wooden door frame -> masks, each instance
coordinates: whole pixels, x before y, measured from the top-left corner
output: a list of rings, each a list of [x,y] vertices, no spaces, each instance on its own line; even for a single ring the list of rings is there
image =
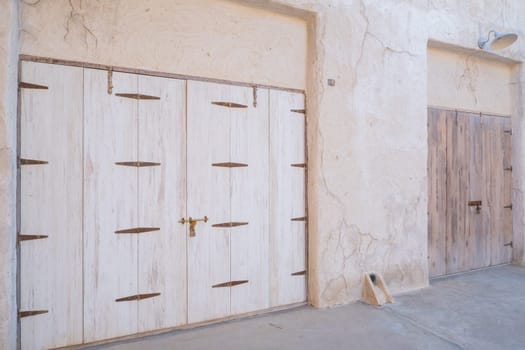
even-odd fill
[[[89,343],[67,346],[66,349],[81,349],[87,346],[92,346],[133,339],[171,332],[175,330],[187,329],[244,318],[285,310],[307,305],[309,301],[309,286],[310,274],[309,263],[310,259],[309,252],[309,231],[310,223],[308,191],[309,187],[308,179],[309,161],[308,152],[308,116],[306,108],[307,104],[307,96],[305,90],[263,84],[242,82],[172,73],[117,66],[99,64],[87,62],[59,59],[39,56],[20,54],[18,62],[18,83],[22,82],[22,62],[31,62],[85,68],[142,75],[183,80],[199,81],[253,88],[255,92],[258,88],[304,94],[304,147],[306,168],[304,168],[305,174],[304,180],[305,214],[307,218],[305,224],[305,265],[306,269],[305,282],[305,301],[256,311],[198,323],[140,333]],[[18,237],[21,221],[21,168],[17,165],[16,176],[16,228],[15,233]],[[21,89],[18,88],[17,97],[16,148],[17,164],[21,153]],[[20,261],[20,245],[16,236],[16,296],[17,306],[19,310],[21,294],[20,274],[21,270]],[[17,349],[21,349],[21,319],[17,316]]]

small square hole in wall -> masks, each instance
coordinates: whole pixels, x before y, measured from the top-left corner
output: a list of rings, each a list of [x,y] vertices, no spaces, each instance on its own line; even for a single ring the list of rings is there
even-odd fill
[[[335,86],[335,79],[328,79],[328,86]]]

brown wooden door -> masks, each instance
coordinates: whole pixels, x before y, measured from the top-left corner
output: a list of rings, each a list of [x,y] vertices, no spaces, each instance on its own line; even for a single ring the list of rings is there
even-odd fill
[[[429,271],[431,277],[465,271],[510,262],[511,256],[512,225],[511,204],[511,131],[510,118],[429,108],[428,115],[428,133],[429,147],[428,168],[429,190]]]

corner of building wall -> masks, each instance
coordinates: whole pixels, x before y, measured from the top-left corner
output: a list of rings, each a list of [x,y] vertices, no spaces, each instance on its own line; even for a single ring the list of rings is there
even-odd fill
[[[316,182],[319,164],[317,155],[318,143],[317,137],[319,108],[319,96],[320,94],[318,82],[320,73],[319,68],[319,60],[322,59],[322,53],[318,49],[318,33],[319,19],[316,14],[312,14],[308,19],[308,41],[306,83],[306,133],[308,174],[307,183],[308,209],[308,303],[313,306],[322,307],[320,298],[319,285],[319,269],[317,265],[319,260],[319,237],[318,222],[317,189]]]
[[[4,2],[0,17],[0,21],[4,23],[0,27],[0,86],[0,200],[0,349],[16,349],[18,337],[17,296],[17,271],[16,226],[17,219],[16,204],[16,176],[17,128],[17,92],[18,70],[18,0],[9,0]]]

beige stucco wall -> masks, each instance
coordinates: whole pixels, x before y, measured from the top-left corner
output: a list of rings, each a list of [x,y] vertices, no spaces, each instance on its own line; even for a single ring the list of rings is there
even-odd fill
[[[151,70],[246,82],[253,82],[305,89],[307,36],[306,24],[304,20],[230,2],[217,0],[91,1],[43,0],[34,6],[26,5],[21,7],[21,52],[26,54]]]
[[[427,251],[427,136],[426,125],[428,58],[428,40],[475,52],[478,37],[492,29],[517,32],[521,38],[513,46],[492,56],[506,80],[511,69],[500,65],[525,59],[525,2],[518,0],[239,0],[232,1],[104,0],[95,1],[64,0],[28,0],[20,6],[20,41],[21,53],[274,85],[307,89],[308,103],[310,264],[309,269],[310,301],[320,307],[345,303],[359,299],[362,275],[366,271],[381,272],[394,293],[428,286]],[[521,67],[512,67],[510,101],[502,96],[507,108],[510,103],[513,117],[513,146],[515,261],[523,264],[525,210],[523,205],[525,185],[523,155],[525,121],[522,117],[525,98],[522,86],[525,76]],[[12,193],[0,193],[10,212],[14,216]],[[12,241],[0,236],[0,255],[10,250]],[[12,322],[0,323],[0,333],[12,335]],[[16,102],[10,95],[2,111],[12,111]],[[334,88],[326,85],[329,78],[337,80]],[[473,100],[466,94],[459,103],[463,104]],[[486,109],[501,108],[487,102]],[[0,222],[2,231],[11,227]],[[5,82],[0,74],[0,91]],[[7,299],[12,308],[13,297]]]
[[[430,106],[464,110],[502,115],[511,115],[513,106],[512,86],[514,65],[482,57],[473,53],[454,52],[449,50],[430,47],[428,51],[428,102]]]

